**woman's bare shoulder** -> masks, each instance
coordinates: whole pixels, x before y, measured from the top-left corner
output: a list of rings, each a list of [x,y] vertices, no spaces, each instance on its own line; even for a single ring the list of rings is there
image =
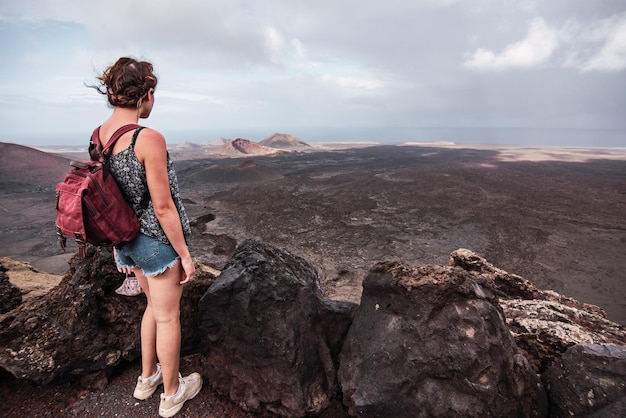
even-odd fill
[[[156,157],[165,155],[167,151],[165,137],[157,130],[150,128],[144,128],[138,135],[135,145],[135,152],[138,158],[143,161],[145,158]]]
[[[165,142],[165,137],[158,131],[152,128],[147,127],[143,127],[138,137],[138,142],[140,137],[148,138]]]

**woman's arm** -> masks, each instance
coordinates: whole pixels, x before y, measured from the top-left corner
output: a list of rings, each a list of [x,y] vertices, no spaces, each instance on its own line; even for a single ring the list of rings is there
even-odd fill
[[[180,258],[184,273],[181,284],[186,283],[192,279],[195,272],[195,268],[185,240],[179,214],[172,197],[169,182],[167,167],[167,152],[165,139],[161,133],[151,129],[143,129],[135,147],[135,152],[139,160],[145,167],[147,183],[156,216],[169,241]]]

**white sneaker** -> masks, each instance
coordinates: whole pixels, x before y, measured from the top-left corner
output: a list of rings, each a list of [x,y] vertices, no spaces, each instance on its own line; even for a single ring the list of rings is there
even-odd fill
[[[157,371],[152,377],[144,378],[140,375],[133,395],[136,399],[143,400],[148,398],[155,392],[157,388],[163,381],[162,373],[160,364],[157,364]]]
[[[178,413],[183,406],[185,401],[192,399],[200,392],[202,385],[202,378],[200,374],[196,373],[193,373],[188,376],[183,378],[179,376],[179,388],[176,394],[169,396],[161,394],[161,398],[159,410],[159,415],[166,418],[171,417]]]

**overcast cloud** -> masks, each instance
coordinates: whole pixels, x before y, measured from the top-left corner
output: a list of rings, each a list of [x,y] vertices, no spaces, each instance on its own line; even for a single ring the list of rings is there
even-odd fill
[[[428,140],[481,141],[481,137],[463,137],[472,128],[570,129],[577,132],[611,132],[603,145],[626,146],[626,5],[623,0],[519,0],[389,0],[288,0],[209,0],[118,0],[96,1],[60,0],[7,0],[0,5],[0,105],[0,140],[35,144],[78,143],[110,113],[103,98],[84,85],[120,56],[129,55],[152,61],[159,76],[155,111],[145,124],[163,131],[170,141],[206,142],[221,137],[245,137],[258,141],[275,132],[291,133],[307,141],[357,140],[394,141]],[[446,135],[423,136],[426,128],[446,128]],[[526,142],[525,136],[494,139],[500,142]],[[527,142],[548,141],[537,137]]]

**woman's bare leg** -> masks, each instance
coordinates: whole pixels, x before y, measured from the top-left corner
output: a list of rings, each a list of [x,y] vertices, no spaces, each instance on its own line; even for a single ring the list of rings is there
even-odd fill
[[[156,324],[152,309],[151,294],[147,279],[140,268],[135,268],[134,273],[147,298],[147,305],[142,317],[141,328],[141,349],[142,375],[145,379],[151,376],[157,371],[156,336]]]
[[[148,285],[144,289],[148,298],[148,305],[142,321],[142,368],[152,367],[152,359],[155,353],[159,360],[163,376],[164,394],[168,396],[173,395],[178,390],[179,380],[179,371],[181,336],[180,315],[180,304],[183,288],[180,284],[183,272],[179,260],[172,268],[168,268],[164,273],[154,277],[144,277]],[[156,372],[156,358],[153,366]],[[144,340],[148,346],[144,350]]]

